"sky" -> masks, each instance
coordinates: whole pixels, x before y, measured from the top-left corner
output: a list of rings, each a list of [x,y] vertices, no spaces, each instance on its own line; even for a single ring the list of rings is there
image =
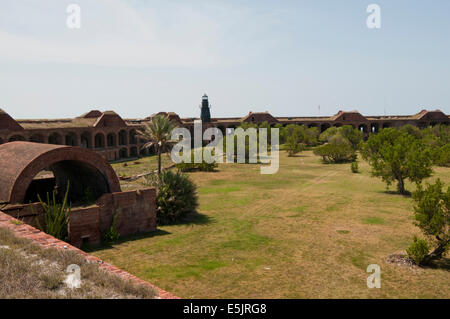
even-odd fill
[[[1,0],[0,5],[0,107],[17,119],[76,117],[92,109],[113,110],[125,118],[142,118],[160,111],[173,111],[184,117],[199,117],[201,98],[204,93],[209,94],[212,117],[240,117],[252,112],[268,111],[275,116],[330,116],[341,110],[358,110],[364,115],[387,115],[414,114],[423,109],[439,109],[450,114],[450,0],[421,1],[417,0],[271,0],[33,0]],[[368,29],[366,22],[369,14],[366,9],[372,3],[380,6],[381,29]],[[67,28],[67,7],[73,2],[80,7],[80,29]]]

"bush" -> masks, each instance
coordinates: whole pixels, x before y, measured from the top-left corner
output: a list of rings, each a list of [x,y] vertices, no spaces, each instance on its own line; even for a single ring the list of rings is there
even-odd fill
[[[359,146],[363,139],[363,133],[359,130],[354,128],[350,125],[345,125],[341,127],[331,127],[326,130],[318,137],[321,142],[330,142],[334,138],[339,137],[344,139],[350,143],[354,150],[358,150]]]
[[[305,144],[301,143],[298,142],[297,136],[293,135],[292,135],[287,138],[287,142],[285,146],[286,151],[287,149],[288,155],[289,157],[293,156],[298,153],[304,150],[305,148]]]
[[[449,225],[450,221],[450,186],[445,191],[445,187],[441,182],[439,178],[434,184],[428,184],[424,190],[420,184],[417,191],[413,193],[413,198],[417,204],[414,208],[416,224],[429,239],[434,248],[433,251],[424,257],[423,264],[442,258],[448,251],[450,247],[450,229]]]
[[[164,225],[173,224],[180,221],[184,217],[190,213],[194,213],[198,205],[198,201],[195,184],[190,180],[188,176],[179,171],[173,172],[169,170],[164,170],[159,177],[155,175],[150,175],[146,177],[147,185],[156,187],[157,193],[156,203],[157,207],[157,220],[159,225]]]
[[[359,172],[358,167],[358,163],[357,161],[353,161],[351,164],[351,170],[353,173],[357,173]]]
[[[434,149],[433,156],[433,161],[435,165],[446,167],[450,167],[450,143],[441,147]]]
[[[414,260],[414,262],[418,265],[422,264],[429,252],[429,246],[426,240],[418,238],[417,236],[414,236],[414,240],[412,244],[406,250],[409,257]]]
[[[329,143],[318,147],[314,150],[314,154],[321,156],[325,163],[338,163],[354,161],[356,159],[356,155],[355,151],[351,145],[346,139],[338,135],[336,135],[329,139]]]

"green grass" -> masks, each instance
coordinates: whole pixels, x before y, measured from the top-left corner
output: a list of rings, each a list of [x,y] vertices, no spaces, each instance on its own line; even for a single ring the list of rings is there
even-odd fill
[[[375,225],[379,225],[384,224],[384,220],[382,218],[376,217],[368,217],[364,219],[364,223],[366,224]]]
[[[370,175],[370,169],[364,161],[359,162],[359,174],[352,174],[347,165],[325,165],[309,150],[296,157],[287,157],[285,152],[281,152],[279,173],[272,175],[260,175],[260,165],[220,164],[217,173],[188,173],[198,186],[199,200],[199,216],[193,216],[183,224],[160,227],[158,233],[128,237],[111,247],[94,251],[95,255],[184,298],[449,298],[450,274],[448,266],[423,269],[419,272],[386,262],[386,257],[393,253],[404,252],[414,235],[421,233],[413,224],[413,203],[411,198],[386,192],[385,184]],[[126,167],[121,164],[114,164],[114,168],[127,176],[156,168],[156,157],[148,157]],[[380,264],[382,272],[382,289],[367,289],[367,265]],[[450,168],[436,168],[432,180],[439,176],[445,183],[450,184]],[[121,182],[124,189],[143,188],[142,179],[131,183]],[[407,189],[413,191],[416,187],[408,182]]]

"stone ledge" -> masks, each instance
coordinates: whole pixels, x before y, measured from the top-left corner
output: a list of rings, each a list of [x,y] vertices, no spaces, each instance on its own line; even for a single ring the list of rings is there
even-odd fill
[[[63,241],[57,239],[27,224],[23,223],[16,219],[0,211],[0,227],[8,229],[12,231],[16,237],[25,238],[29,239],[34,243],[44,248],[49,248],[51,247],[59,249],[69,249],[81,255],[87,260],[92,262],[96,262],[100,264],[100,268],[106,271],[119,276],[125,279],[129,279],[137,284],[141,284],[146,285],[154,289],[158,294],[159,298],[164,299],[180,299],[180,298],[155,286],[150,283],[139,278],[115,266],[104,262],[100,259],[81,250]]]

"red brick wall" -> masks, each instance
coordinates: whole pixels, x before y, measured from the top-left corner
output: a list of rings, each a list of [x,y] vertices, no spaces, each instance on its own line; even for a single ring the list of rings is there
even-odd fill
[[[118,213],[117,222],[117,229],[120,234],[124,236],[143,232],[147,232],[156,230],[156,192],[154,188],[144,189],[144,190],[105,194],[100,197],[97,201],[97,203],[100,208],[100,230],[102,233],[111,226],[114,213]]]
[[[68,229],[69,235],[69,242],[73,245],[77,247],[81,247],[83,242],[83,238],[88,238],[88,242],[93,245],[97,245],[101,243],[101,235],[99,227],[100,221],[100,212],[99,208],[96,204],[95,206],[85,207],[81,207],[72,209],[70,215],[70,220]]]

